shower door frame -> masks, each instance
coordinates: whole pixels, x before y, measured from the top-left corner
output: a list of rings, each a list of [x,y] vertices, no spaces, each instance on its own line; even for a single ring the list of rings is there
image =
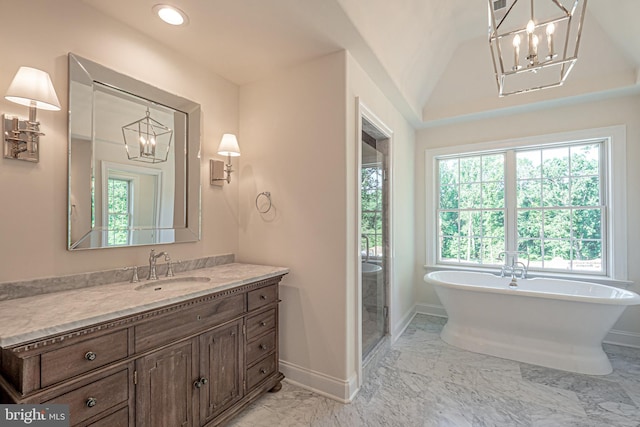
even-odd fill
[[[386,187],[388,194],[388,204],[386,224],[387,228],[387,247],[384,255],[386,259],[385,272],[385,296],[387,311],[385,322],[385,332],[381,341],[390,335],[392,320],[395,314],[393,308],[393,280],[394,264],[393,233],[394,227],[393,178],[394,174],[393,165],[393,131],[370,109],[356,96],[356,143],[357,149],[356,153],[357,173],[356,181],[357,187],[356,203],[357,207],[355,234],[357,245],[357,272],[356,311],[356,361],[357,383],[358,390],[362,385],[364,380],[363,376],[362,309],[363,296],[362,291],[362,274],[361,267],[362,263],[361,246],[361,225],[362,207],[361,200],[362,142],[363,120],[366,120],[385,136],[388,145],[387,164],[387,180]]]

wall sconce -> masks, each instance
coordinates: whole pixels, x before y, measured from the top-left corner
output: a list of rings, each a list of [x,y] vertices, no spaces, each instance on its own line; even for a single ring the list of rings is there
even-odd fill
[[[6,99],[15,103],[29,107],[29,120],[21,120],[16,117],[2,116],[4,142],[4,158],[35,162],[39,162],[39,137],[45,135],[39,131],[39,123],[36,119],[37,108],[46,110],[59,111],[60,105],[52,83],[49,74],[43,71],[28,67],[20,67],[13,80],[5,96]]]
[[[232,170],[231,157],[235,157],[240,156],[240,151],[237,139],[234,134],[224,134],[218,148],[218,154],[228,156],[228,162],[225,166],[223,161],[211,159],[210,162],[210,185],[223,186],[224,182],[230,183]]]

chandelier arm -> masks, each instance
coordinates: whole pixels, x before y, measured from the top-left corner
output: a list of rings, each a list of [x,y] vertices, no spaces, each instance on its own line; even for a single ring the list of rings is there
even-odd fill
[[[513,91],[505,93],[504,92],[502,96],[512,95],[519,94],[541,90],[562,86],[563,82],[559,82],[555,83],[552,83],[547,85],[543,85],[530,88]]]
[[[560,0],[552,0],[553,3],[559,8],[568,16],[573,15],[558,1]],[[575,5],[578,2],[574,2]],[[575,10],[575,7],[574,8]]]
[[[572,57],[568,58],[554,61],[549,61],[540,63],[539,62],[537,66],[528,68],[521,68],[517,70],[505,71],[504,75],[508,76],[527,73],[532,71],[539,70],[553,66],[564,65],[566,66],[577,61],[577,57]]]
[[[502,19],[501,19],[499,24],[494,28],[496,28],[496,32],[497,34],[497,29],[500,28],[500,27],[509,14],[513,8],[518,2],[518,0],[515,0],[506,12]],[[495,16],[493,12],[492,11],[492,16]]]

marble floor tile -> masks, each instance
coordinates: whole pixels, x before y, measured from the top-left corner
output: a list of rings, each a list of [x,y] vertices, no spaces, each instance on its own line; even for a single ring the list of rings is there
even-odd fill
[[[274,394],[269,393],[246,409],[228,425],[235,427],[299,426],[322,427],[519,427],[640,427],[640,350],[608,345],[604,347],[612,362],[614,373],[604,376],[593,376],[570,373],[465,351],[448,345],[438,338],[445,319],[422,315],[417,315],[403,334],[370,371],[369,375],[352,404],[343,404],[298,387],[284,380],[282,391]]]

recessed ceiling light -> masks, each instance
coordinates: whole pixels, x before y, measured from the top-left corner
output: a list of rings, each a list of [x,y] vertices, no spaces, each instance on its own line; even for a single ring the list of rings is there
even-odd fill
[[[153,11],[165,22],[171,25],[178,26],[182,25],[186,25],[189,21],[187,15],[181,10],[173,6],[162,4],[158,4],[153,7]]]

